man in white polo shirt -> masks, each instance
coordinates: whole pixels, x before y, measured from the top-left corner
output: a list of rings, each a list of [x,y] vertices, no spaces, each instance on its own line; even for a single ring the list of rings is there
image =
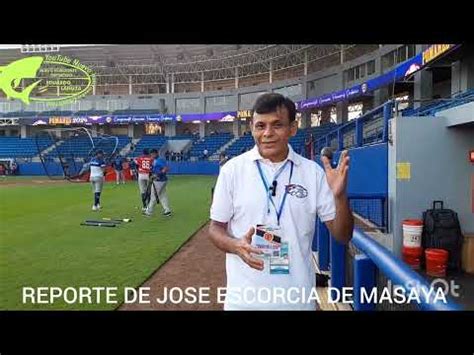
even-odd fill
[[[325,223],[333,236],[342,243],[346,243],[351,239],[353,230],[353,219],[346,194],[349,157],[343,152],[338,168],[332,169],[327,158],[323,157],[324,170],[315,163],[295,153],[287,141],[297,133],[296,111],[295,104],[289,99],[275,92],[260,95],[253,108],[252,133],[256,144],[253,149],[230,160],[222,167],[216,184],[210,216],[212,221],[209,230],[211,239],[216,246],[226,253],[227,291],[224,306],[224,310],[315,310],[314,298],[308,297],[315,286],[315,275],[311,262],[311,248],[317,215]],[[255,234],[255,226],[263,225],[276,236],[271,244],[279,258],[285,258],[283,269],[272,268],[272,258],[262,258],[262,251],[255,243],[260,237]]]

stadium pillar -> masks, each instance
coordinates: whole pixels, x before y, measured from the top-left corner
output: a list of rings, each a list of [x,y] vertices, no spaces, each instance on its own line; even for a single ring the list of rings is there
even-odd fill
[[[305,50],[304,55],[304,76],[307,76],[308,74],[308,54],[307,50]]]
[[[270,61],[269,76],[269,83],[272,84],[273,80],[273,65],[272,61]]]
[[[97,132],[98,126],[97,124],[93,124],[91,130],[92,137],[97,137]]]
[[[135,125],[133,124],[128,124],[128,137],[133,139],[134,137],[134,129]]]
[[[414,108],[417,108],[424,104],[418,100],[428,100],[432,99],[433,93],[433,79],[432,72],[425,69],[415,73],[414,78]],[[422,52],[428,45],[416,45],[416,53]]]
[[[460,92],[461,90],[461,62],[459,61],[455,61],[457,62],[452,63],[451,72],[451,95],[453,95]]]
[[[170,137],[176,136],[176,122],[172,121],[174,122],[166,122],[165,125],[165,136]]]
[[[204,138],[206,135],[206,131],[207,125],[206,127],[206,122],[200,122],[199,125],[199,130],[200,138]]]
[[[304,111],[302,112],[301,113],[301,123],[299,128],[302,129],[310,128],[311,126],[311,112],[309,111]]]
[[[133,92],[132,87],[132,77],[130,74],[129,79],[129,95],[132,95]]]
[[[374,107],[374,97],[366,99],[363,101],[362,110],[362,114],[364,114],[373,109]]]
[[[373,91],[373,96],[372,105],[373,106],[368,108],[369,110],[380,105],[389,99],[389,92],[388,87],[382,87],[378,89]],[[381,56],[377,56],[375,59],[375,72],[374,74],[382,75],[383,73],[383,66],[381,58]]]
[[[233,131],[234,137],[239,137],[241,133],[241,121],[240,119],[236,117],[233,122]]]
[[[418,108],[425,103],[418,101],[421,100],[428,100],[432,99],[433,93],[433,84],[432,71],[423,70],[422,71],[415,73],[414,82],[414,108]]]
[[[374,91],[374,107],[380,106],[381,105],[389,99],[389,88],[387,87],[383,87]]]
[[[321,109],[321,122],[320,120],[321,125],[327,123],[329,123],[331,120],[331,107],[325,107]]]
[[[238,75],[239,75],[238,71],[238,67],[235,67],[235,88],[237,89],[239,86],[239,79]]]
[[[337,122],[338,124],[347,122],[348,120],[348,106],[347,102],[343,101],[344,102],[338,102],[336,105],[336,114]]]
[[[20,128],[20,134],[21,138],[27,138],[27,126],[25,125],[21,125]]]
[[[109,125],[105,125],[103,128],[103,133],[109,135],[111,135],[111,127]]]
[[[466,53],[467,55],[460,60],[452,64],[451,85],[451,93],[454,94],[474,88],[474,53]]]
[[[471,51],[470,55],[462,60],[461,71],[461,89],[464,91],[474,88],[474,52]]]

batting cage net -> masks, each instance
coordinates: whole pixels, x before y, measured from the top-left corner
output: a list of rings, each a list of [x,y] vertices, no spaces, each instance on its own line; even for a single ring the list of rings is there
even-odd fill
[[[118,137],[104,134],[98,134],[94,138],[88,129],[82,127],[78,128],[45,129],[36,134],[35,139],[38,155],[45,171],[49,178],[55,180],[66,179],[70,181],[81,181],[83,177],[89,170],[89,162],[95,155],[98,150],[103,151],[105,163],[109,164],[117,152],[118,142]]]

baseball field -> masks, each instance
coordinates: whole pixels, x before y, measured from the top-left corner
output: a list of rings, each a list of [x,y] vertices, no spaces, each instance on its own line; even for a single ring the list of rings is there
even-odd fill
[[[195,233],[208,221],[212,187],[216,178],[208,176],[169,176],[168,193],[173,215],[169,217],[161,216],[161,206],[156,207],[153,217],[144,217],[141,213],[141,203],[136,182],[129,181],[125,185],[105,184],[101,199],[102,211],[92,212],[92,192],[89,184],[50,180],[37,177],[9,177],[0,179],[0,310],[109,310],[117,308],[120,304],[69,304],[60,301],[53,304],[22,304],[22,287],[118,287],[118,301],[123,300],[123,287],[138,287],[165,262]],[[79,225],[86,220],[102,220],[102,218],[131,218],[131,223],[122,223],[113,228],[86,226]]]

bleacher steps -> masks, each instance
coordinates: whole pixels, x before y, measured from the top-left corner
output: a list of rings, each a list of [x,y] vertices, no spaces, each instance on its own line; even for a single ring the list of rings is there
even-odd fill
[[[209,160],[211,161],[214,160],[214,161],[219,160],[219,157],[222,152],[223,152],[231,145],[241,137],[234,137],[228,142],[219,148],[214,154],[210,156]]]
[[[54,145],[52,145],[42,151],[40,154],[44,156],[48,154],[54,149]],[[31,160],[33,162],[41,162],[41,160],[39,157],[39,155],[35,155]],[[59,140],[61,141],[56,142],[56,147],[62,145],[65,141],[63,140]]]

